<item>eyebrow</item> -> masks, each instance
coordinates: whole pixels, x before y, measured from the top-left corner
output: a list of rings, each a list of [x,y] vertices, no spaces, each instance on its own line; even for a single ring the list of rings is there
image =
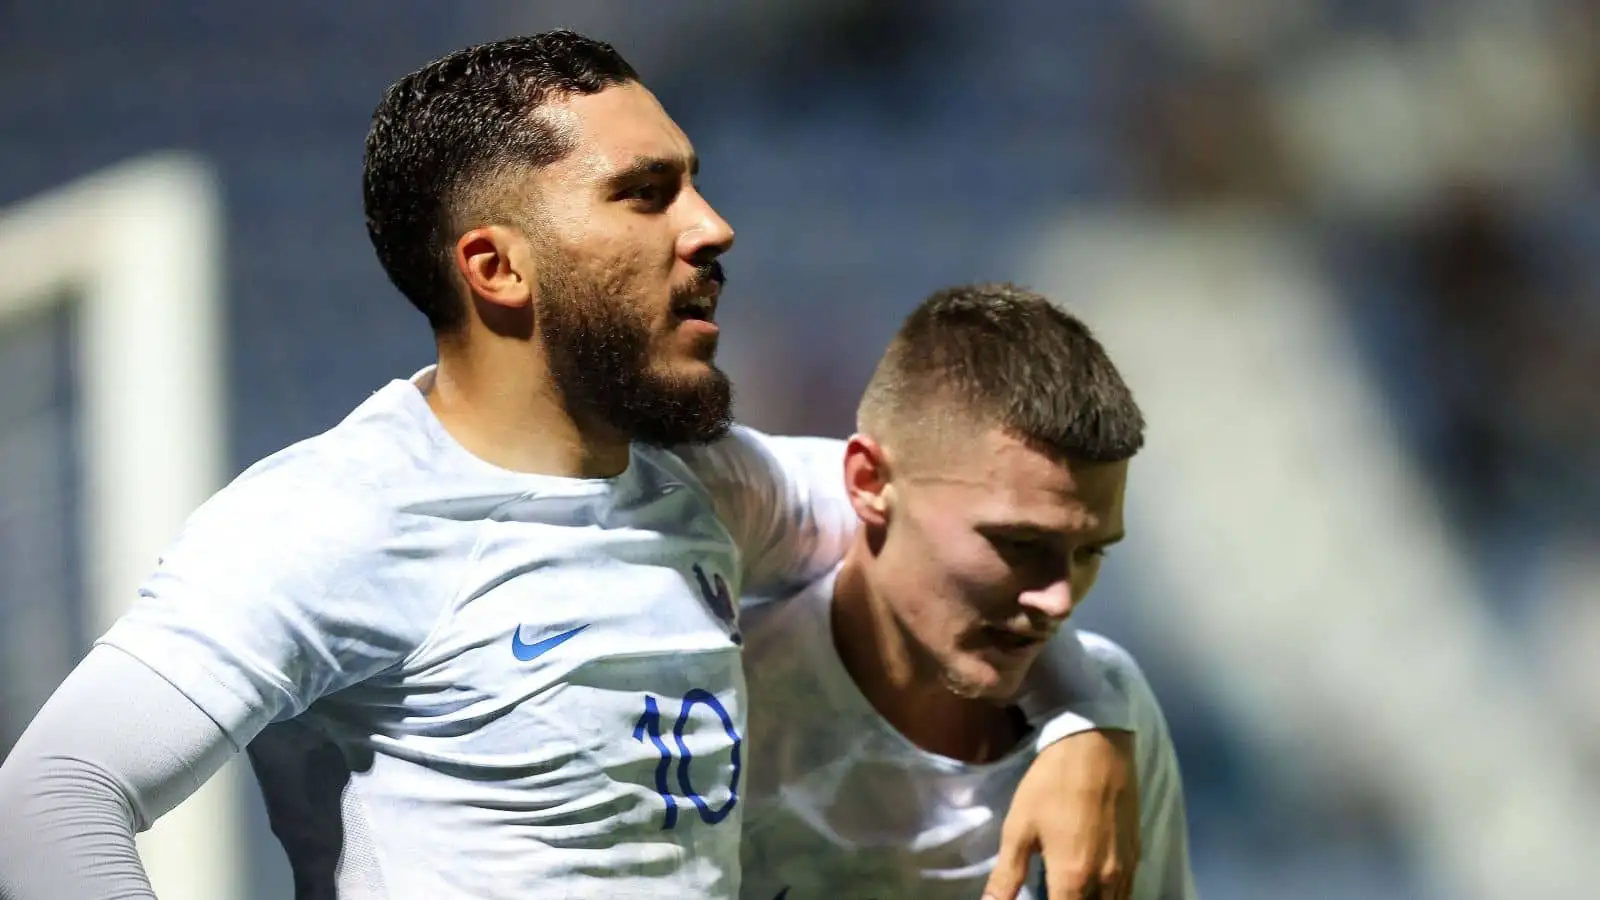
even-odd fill
[[[606,180],[609,185],[620,185],[648,177],[677,174],[687,171],[690,176],[698,175],[700,163],[698,155],[691,155],[687,158],[662,156],[637,158],[626,167],[608,176]]]

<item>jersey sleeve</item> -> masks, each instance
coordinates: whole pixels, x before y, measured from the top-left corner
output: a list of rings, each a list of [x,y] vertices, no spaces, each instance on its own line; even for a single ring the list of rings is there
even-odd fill
[[[680,450],[680,456],[710,493],[715,510],[737,544],[743,559],[741,593],[748,596],[775,596],[800,587],[827,573],[841,560],[858,523],[844,488],[843,467],[844,441],[810,437],[775,437],[737,425],[728,436],[706,445]]]
[[[417,645],[434,618],[425,608],[442,608],[447,597],[429,597],[426,588],[438,579],[428,566],[437,554],[428,546],[425,532],[411,533],[397,525],[397,516],[353,487],[308,485],[286,477],[246,477],[213,497],[195,513],[139,591],[137,603],[97,643],[116,647],[157,672],[209,715],[240,748],[270,722],[293,717],[321,697],[362,680],[403,659]]]
[[[1061,628],[1029,671],[1017,704],[1038,730],[1035,745],[1038,752],[1067,737],[1090,730],[1134,730],[1135,724],[1131,698],[1125,686],[1087,653],[1077,631],[1069,625]]]
[[[1123,648],[1100,635],[1082,634],[1082,645],[1095,666],[1127,695],[1129,711],[1136,737],[1136,754],[1140,792],[1141,856],[1133,887],[1132,900],[1194,900],[1197,896],[1190,863],[1184,792],[1177,757],[1166,720],[1152,687],[1131,655]]]

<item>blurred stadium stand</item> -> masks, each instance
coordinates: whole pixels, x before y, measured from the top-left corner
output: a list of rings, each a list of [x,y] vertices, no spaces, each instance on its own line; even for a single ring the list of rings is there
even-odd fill
[[[1208,898],[1593,898],[1600,869],[1571,850],[1597,846],[1593,800],[1600,791],[1600,259],[1600,7],[1592,0],[1127,0],[672,2],[425,3],[0,2],[0,207],[137,156],[180,148],[216,168],[224,202],[228,472],[335,421],[376,386],[417,369],[432,353],[422,321],[388,286],[366,242],[360,210],[360,154],[368,115],[385,85],[430,57],[473,41],[567,24],[616,42],[698,145],[706,193],[737,228],[723,348],[745,421],[777,431],[848,432],[856,394],[903,311],[929,290],[957,280],[1015,278],[1052,290],[1100,327],[1152,411],[1152,446],[1133,487],[1142,521],[1083,616],[1139,653],[1169,711],[1188,783],[1199,886]],[[0,344],[0,748],[8,744],[88,639],[77,537],[72,316],[66,312],[7,323]],[[247,880],[256,899],[289,896],[288,875],[252,797]],[[1558,830],[1528,851],[1533,880],[1511,891],[1518,842]],[[1200,502],[1221,506],[1210,534]]]

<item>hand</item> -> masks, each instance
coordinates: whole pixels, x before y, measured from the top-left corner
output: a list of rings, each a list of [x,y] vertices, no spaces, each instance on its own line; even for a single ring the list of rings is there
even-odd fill
[[[1043,856],[1049,900],[1129,900],[1140,851],[1140,819],[1133,733],[1118,731],[1092,731],[1070,736],[1050,746],[1038,756],[1020,783],[1003,826],[999,856],[984,891],[984,900],[1014,900],[1026,880],[1029,862],[1036,851]]]

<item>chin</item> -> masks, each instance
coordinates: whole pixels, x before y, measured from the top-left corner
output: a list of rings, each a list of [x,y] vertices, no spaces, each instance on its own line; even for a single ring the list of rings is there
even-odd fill
[[[714,377],[718,370],[711,358],[702,358],[694,356],[690,356],[674,360],[671,367],[682,377],[701,379],[706,379]]]
[[[1026,668],[1001,667],[981,658],[960,660],[944,669],[943,678],[946,687],[953,693],[967,699],[1003,702],[1011,700],[1020,692]]]
[[[670,378],[697,378],[706,377],[715,371],[715,348],[669,348],[655,355],[651,366],[657,373],[665,375]]]
[[[669,362],[659,363],[654,368],[652,373],[655,380],[672,394],[694,395],[714,390],[714,385],[719,378],[723,377],[719,369],[710,363],[689,359],[677,359]]]
[[[671,334],[655,346],[659,358],[665,358],[673,363],[684,362],[693,362],[709,364],[714,360],[719,346],[718,335],[693,335]]]

